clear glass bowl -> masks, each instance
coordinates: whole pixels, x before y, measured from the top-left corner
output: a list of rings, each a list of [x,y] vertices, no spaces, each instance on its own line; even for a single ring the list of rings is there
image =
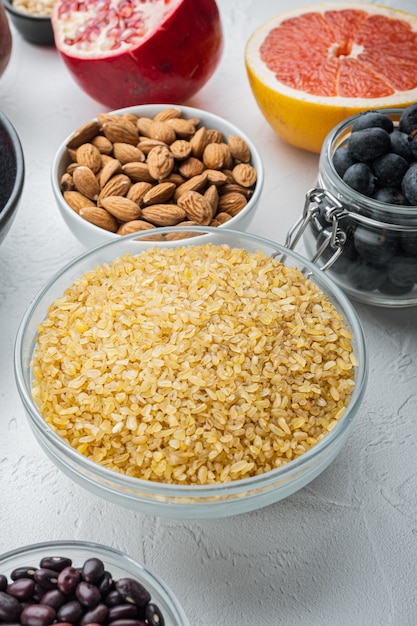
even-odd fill
[[[183,227],[184,235],[194,231],[199,236],[178,241],[162,242],[146,241],[147,234],[126,236],[87,252],[76,259],[53,276],[29,306],[18,331],[15,348],[15,374],[18,390],[36,439],[52,461],[76,483],[111,502],[153,515],[172,518],[221,518],[256,509],[285,498],[301,488],[321,473],[336,456],[347,439],[365,390],[367,378],[367,355],[362,328],[355,311],[347,298],[325,273],[299,255],[278,244],[259,237],[226,229],[203,227]],[[38,324],[44,319],[48,307],[72,282],[97,265],[109,262],[123,254],[137,252],[151,246],[191,245],[200,239],[246,249],[251,252],[262,251],[266,254],[277,256],[289,266],[295,266],[308,272],[310,277],[330,299],[341,314],[352,335],[353,349],[359,364],[355,367],[355,386],[348,408],[336,426],[316,445],[297,459],[280,468],[257,476],[216,485],[198,486],[166,484],[136,479],[108,470],[77,452],[60,438],[45,422],[39,412],[31,394],[31,370],[30,363],[35,344]],[[165,228],[161,232],[170,232],[172,228]]]
[[[71,541],[51,541],[24,546],[0,555],[0,573],[9,577],[11,572],[16,568],[28,566],[36,568],[43,557],[54,556],[71,557],[74,566],[79,567],[89,558],[96,557],[102,560],[107,571],[111,573],[115,579],[125,577],[130,577],[140,582],[149,592],[151,596],[151,601],[158,605],[165,619],[166,626],[189,626],[189,622],[178,600],[164,582],[147,568],[127,555],[113,548],[91,542]]]
[[[417,305],[417,206],[399,206],[381,202],[366,196],[349,187],[338,174],[333,164],[333,156],[337,148],[345,143],[350,135],[352,125],[358,116],[354,115],[336,126],[328,135],[323,145],[320,157],[317,188],[330,193],[341,205],[344,213],[337,223],[346,238],[341,254],[336,263],[325,271],[348,295],[356,300],[373,305],[392,308],[413,306]],[[331,207],[331,202],[324,201],[320,207],[318,219],[313,220],[305,231],[304,238],[305,245],[309,258],[313,258],[321,244],[332,228],[332,221],[325,218],[325,211]],[[390,116],[396,128],[403,109],[385,109],[380,112]],[[320,259],[325,262],[332,251],[327,249]],[[360,244],[360,253],[355,245],[356,238]]]

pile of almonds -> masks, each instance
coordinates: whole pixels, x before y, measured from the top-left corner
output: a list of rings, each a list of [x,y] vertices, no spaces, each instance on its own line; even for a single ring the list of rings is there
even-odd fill
[[[83,218],[97,226],[120,235],[178,225],[219,226],[238,214],[246,205],[251,197],[256,184],[257,172],[252,164],[249,146],[239,135],[229,135],[226,139],[220,131],[202,126],[199,119],[185,119],[180,109],[166,108],[152,117],[139,117],[130,112],[122,115],[107,113],[98,115],[96,120],[89,121],[72,134],[66,146],[71,161],[61,179],[60,187],[67,204]],[[170,233],[172,240],[185,234]]]

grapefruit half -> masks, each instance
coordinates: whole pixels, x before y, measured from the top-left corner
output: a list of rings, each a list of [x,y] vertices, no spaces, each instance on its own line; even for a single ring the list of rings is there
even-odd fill
[[[269,124],[287,143],[314,152],[319,152],[327,133],[342,120],[361,111],[379,108],[401,108],[417,101],[417,15],[374,4],[345,2],[341,3],[323,3],[295,9],[276,16],[259,27],[250,37],[245,48],[245,63],[250,85],[258,105]]]

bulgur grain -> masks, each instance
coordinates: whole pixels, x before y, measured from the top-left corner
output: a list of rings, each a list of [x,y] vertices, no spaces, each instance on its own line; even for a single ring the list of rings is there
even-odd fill
[[[353,390],[355,361],[350,334],[340,314],[318,287],[295,268],[291,268],[261,253],[220,245],[209,244],[168,248],[156,247],[134,255],[127,255],[98,267],[79,278],[49,308],[45,320],[39,325],[36,349],[33,356],[33,397],[45,421],[72,447],[103,466],[137,478],[175,484],[213,484],[261,474],[291,461],[315,445],[332,429],[343,414]]]

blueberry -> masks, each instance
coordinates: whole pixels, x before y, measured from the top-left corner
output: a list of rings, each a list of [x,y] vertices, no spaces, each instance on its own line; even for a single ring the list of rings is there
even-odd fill
[[[343,177],[343,180],[348,186],[362,194],[371,197],[375,190],[376,184],[376,179],[370,167],[364,163],[353,163],[346,171]]]
[[[398,129],[402,132],[408,135],[417,129],[417,104],[413,104],[404,109],[401,115],[398,126]]]
[[[403,233],[401,236],[401,249],[407,254],[414,257],[417,257],[417,232],[415,233]]]
[[[372,291],[378,289],[385,279],[386,278],[384,269],[366,262],[367,261],[360,261],[351,265],[346,275],[347,282],[355,289],[361,291]]]
[[[402,286],[394,284],[387,276],[383,282],[378,288],[379,291],[387,295],[395,296],[404,295],[410,292],[413,288],[413,286]]]
[[[354,233],[354,245],[360,257],[368,262],[378,266],[387,264],[396,254],[399,248],[399,241],[395,236],[382,230],[375,231],[363,226],[358,226]]]
[[[416,132],[409,135],[408,140],[409,138],[409,143],[410,149],[412,153],[414,162],[417,158],[417,130]]]
[[[409,162],[414,162],[415,158],[411,150],[411,143],[407,134],[399,131],[400,130],[394,130],[390,135],[391,152],[398,154]]]
[[[333,155],[333,164],[337,173],[343,178],[344,174],[348,168],[356,162],[352,156],[348,148],[347,144],[338,147],[335,151]]]
[[[411,287],[417,282],[417,258],[405,255],[398,255],[390,262],[387,274],[389,280],[395,285],[402,287],[408,286]]]
[[[351,128],[351,132],[356,132],[363,129],[377,127],[385,129],[388,133],[392,132],[394,126],[392,121],[390,117],[386,114],[376,111],[369,110],[364,112],[360,113],[353,123]]]
[[[372,163],[372,168],[378,180],[378,186],[383,187],[392,187],[397,185],[402,179],[409,166],[409,162],[399,155],[394,153],[388,152],[388,153],[374,159]]]
[[[417,205],[417,163],[412,163],[409,167],[402,180],[401,188],[404,196],[408,202],[412,205]]]
[[[384,203],[396,205],[401,206],[410,205],[405,199],[401,192],[398,188],[382,187],[375,192],[373,196],[374,199]]]
[[[362,162],[371,161],[380,156],[390,151],[390,134],[382,128],[376,127],[372,128],[366,128],[352,133],[349,138],[349,149],[354,159]]]

